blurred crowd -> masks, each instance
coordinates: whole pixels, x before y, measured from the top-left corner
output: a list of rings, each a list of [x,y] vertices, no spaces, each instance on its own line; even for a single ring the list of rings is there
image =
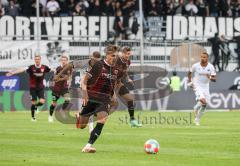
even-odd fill
[[[43,16],[109,16],[130,16],[134,15],[135,11],[139,11],[139,0],[40,0],[40,15]],[[197,16],[211,16],[236,17],[240,17],[240,0],[143,0],[143,10],[145,16],[159,16],[174,15]],[[6,15],[17,16],[36,16],[36,0],[0,0],[0,16]]]

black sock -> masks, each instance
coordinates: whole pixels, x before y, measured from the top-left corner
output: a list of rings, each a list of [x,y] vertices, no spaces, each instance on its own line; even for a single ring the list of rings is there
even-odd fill
[[[52,116],[55,108],[56,107],[52,104],[51,104],[49,112],[50,114],[50,116]]]
[[[35,118],[35,113],[36,107],[33,103],[31,107],[31,112],[32,118]]]
[[[105,125],[101,123],[97,123],[95,127],[91,133],[90,136],[88,143],[91,144],[93,144],[97,139],[100,135],[103,127]]]
[[[42,106],[44,104],[40,102],[39,101],[36,105],[36,107]]]
[[[134,105],[133,101],[129,101],[128,104],[128,110],[131,121],[132,120],[136,119],[134,117]]]

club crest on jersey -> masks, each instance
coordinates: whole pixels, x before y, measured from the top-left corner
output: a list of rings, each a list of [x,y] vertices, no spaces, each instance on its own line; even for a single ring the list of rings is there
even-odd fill
[[[41,68],[41,72],[44,72],[44,68]]]

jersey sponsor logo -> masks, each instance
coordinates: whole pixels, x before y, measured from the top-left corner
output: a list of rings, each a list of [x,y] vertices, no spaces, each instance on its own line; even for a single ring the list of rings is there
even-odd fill
[[[10,77],[0,76],[0,90],[18,90],[19,88],[19,77],[17,76]]]
[[[43,73],[35,73],[33,74],[37,77],[42,77],[43,75]]]
[[[117,76],[115,75],[104,73],[102,73],[102,77],[109,79],[111,79],[116,80],[117,78]]]

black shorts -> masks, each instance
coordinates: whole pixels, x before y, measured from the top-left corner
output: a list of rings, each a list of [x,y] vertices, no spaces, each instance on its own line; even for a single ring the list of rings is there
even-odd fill
[[[130,92],[128,88],[124,85],[122,85],[119,90],[118,93],[120,96],[127,94],[131,93]]]
[[[52,101],[57,102],[60,97],[62,96],[63,97],[65,101],[70,101],[70,94],[67,90],[66,93],[65,93],[62,95],[58,95],[53,92],[52,93]]]
[[[89,117],[90,116],[102,111],[107,113],[108,114],[110,106],[109,103],[102,103],[98,102],[88,101],[87,105],[86,106],[82,106],[82,110],[80,114],[80,115]]]
[[[41,89],[34,88],[30,88],[30,92],[31,98],[32,101],[36,101],[38,99],[44,99],[44,89],[43,88]]]
[[[61,96],[55,95],[53,92],[52,95],[52,101],[57,102],[60,97]]]

